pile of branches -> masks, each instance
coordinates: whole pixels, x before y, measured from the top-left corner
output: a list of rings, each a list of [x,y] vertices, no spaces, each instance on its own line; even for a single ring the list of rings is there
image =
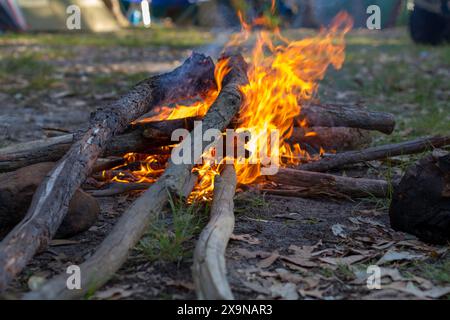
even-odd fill
[[[131,152],[140,153],[160,152],[160,147],[172,144],[171,133],[178,128],[193,129],[195,118],[130,125],[139,118],[165,104],[205,95],[214,87],[214,63],[210,58],[195,53],[173,72],[152,77],[139,83],[112,104],[93,113],[88,128],[75,133],[0,149],[0,172],[11,171],[41,162],[58,161],[35,192],[26,216],[0,243],[0,292],[5,291],[10,283],[25,267],[35,254],[45,249],[66,216],[71,199],[86,179],[97,172],[116,166],[122,159],[113,158]],[[121,189],[98,193],[104,195],[139,189],[147,189],[132,203],[94,253],[80,267],[83,273],[80,290],[69,290],[66,286],[67,274],[61,274],[48,281],[39,289],[24,295],[23,299],[72,299],[79,298],[105,284],[127,259],[129,253],[146,231],[153,218],[163,211],[171,196],[186,198],[192,191],[198,179],[191,164],[176,164],[169,159],[163,174],[153,184],[126,184],[125,190]],[[449,144],[450,137],[428,137],[408,142],[328,155],[317,161],[305,163],[293,168],[281,168],[276,175],[263,177],[257,181],[265,186],[263,191],[288,196],[343,195],[349,197],[375,196],[384,198],[388,193],[388,181],[346,177],[325,172],[360,162],[384,159],[394,156],[415,153]],[[236,188],[236,173],[233,165],[225,165],[215,184],[210,221],[201,234],[195,250],[193,274],[199,298],[233,299],[233,295],[226,279],[224,252],[234,227],[233,200]],[[366,137],[370,129],[389,134],[395,129],[395,119],[390,113],[372,112],[360,107],[311,104],[305,106],[296,122],[305,124],[318,135],[305,135],[305,129],[299,126],[294,129],[290,142],[303,144],[313,149],[330,141],[340,142],[348,148],[355,149],[354,137]],[[216,129],[220,132],[237,125],[235,120],[244,98],[239,88],[247,83],[247,66],[242,56],[234,54],[222,57],[229,60],[230,72],[225,76],[220,93],[202,120],[203,130]],[[180,145],[193,144],[194,139],[184,139]],[[207,151],[203,144],[203,152]]]

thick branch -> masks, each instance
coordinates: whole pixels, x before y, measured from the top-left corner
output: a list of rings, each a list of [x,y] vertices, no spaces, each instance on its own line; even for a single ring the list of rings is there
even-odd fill
[[[178,194],[182,196],[188,195],[194,186],[191,171],[192,166],[184,164],[177,165],[171,161],[163,176],[138,198],[132,205],[121,217],[113,229],[94,254],[80,266],[83,276],[81,280],[81,290],[68,290],[66,286],[67,274],[62,274],[47,282],[39,291],[31,292],[24,297],[28,299],[72,299],[81,297],[90,291],[97,289],[108,281],[126,260],[129,252],[136,244],[147,229],[152,219],[160,213],[168,201],[168,189],[176,185]],[[229,65],[233,70],[224,78],[224,85],[221,93],[211,107],[204,119],[204,127],[224,130],[237,112],[242,102],[242,97],[238,85],[246,82],[246,65],[241,55],[230,58]],[[180,176],[174,177],[174,172]],[[180,184],[175,184],[174,179]],[[176,167],[183,167],[181,170]]]
[[[234,204],[233,200],[235,193],[237,181],[236,174],[233,165],[227,165],[219,177],[215,179],[214,198],[212,204],[210,221],[207,226],[203,229],[196,246],[194,254],[193,277],[198,298],[209,300],[226,299],[230,300],[234,298],[232,293],[226,276],[225,253],[226,247],[234,228]]]
[[[326,157],[320,160],[298,166],[301,170],[322,172],[343,167],[344,166],[360,162],[384,159],[395,156],[419,153],[435,148],[443,147],[450,144],[450,136],[436,136],[429,138],[419,138],[411,141],[374,147],[363,150],[346,152]]]
[[[300,116],[296,119],[301,122],[305,119],[308,126],[325,127],[346,127],[380,131],[381,132],[387,134],[392,133],[395,127],[395,119],[393,115],[389,113],[370,111],[362,107],[330,105],[324,105],[313,104],[302,107]]]
[[[39,187],[34,195],[29,211],[23,221],[13,229],[7,237],[0,243],[0,291],[4,290],[13,277],[21,271],[27,263],[39,249],[45,248],[66,215],[69,202],[75,192],[90,173],[97,159],[102,153],[107,143],[113,135],[123,131],[130,123],[156,106],[164,102],[178,100],[187,95],[193,96],[203,89],[205,81],[209,82],[213,77],[213,64],[211,60],[202,55],[194,54],[180,67],[170,73],[150,78],[138,84],[126,94],[116,101],[108,108],[100,108],[92,115],[89,127],[76,143],[74,143],[68,152],[56,165]],[[174,83],[182,83],[180,87],[174,85]]]
[[[305,171],[287,168],[280,168],[276,175],[261,177],[260,181],[270,181],[279,184],[301,187],[314,188],[319,193],[341,194],[353,197],[365,197],[369,196],[380,197],[387,197],[389,190],[389,184],[384,180],[380,180],[357,178],[353,178],[322,173]]]

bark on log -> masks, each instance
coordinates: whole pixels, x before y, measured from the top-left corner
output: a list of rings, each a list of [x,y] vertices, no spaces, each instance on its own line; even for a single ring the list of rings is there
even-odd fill
[[[433,137],[419,138],[411,141],[374,147],[363,150],[353,151],[338,154],[326,157],[317,161],[300,165],[299,169],[307,171],[311,171],[322,172],[361,162],[384,159],[395,156],[419,153],[432,149],[450,145],[450,136],[437,136]]]
[[[363,108],[344,106],[312,104],[304,106],[300,115],[296,121],[300,122],[305,119],[309,127],[331,127],[336,133],[341,134],[339,130],[349,130],[348,128],[376,130],[386,133],[391,133],[395,125],[394,117],[389,113],[369,112]],[[199,118],[189,118],[134,125],[134,129],[115,137],[107,145],[102,156],[119,156],[131,151],[136,152],[146,152],[148,148],[171,144],[170,136],[174,129],[181,128],[192,129],[195,120]],[[19,144],[0,149],[0,172],[10,171],[39,162],[57,161],[64,155],[76,139],[74,133],[62,136]],[[311,138],[298,141],[311,142]],[[339,129],[333,127],[349,127],[346,129]],[[142,135],[148,139],[143,140]],[[325,138],[320,140],[327,141]],[[325,129],[321,129],[323,133]]]
[[[388,195],[389,187],[388,183],[384,180],[379,180],[359,178],[353,178],[334,175],[322,173],[305,171],[288,168],[280,168],[277,174],[275,175],[261,177],[260,182],[269,181],[279,184],[302,187],[314,188],[317,192],[334,194],[338,195],[340,194],[352,197],[365,197],[369,196],[380,197],[385,197]]]
[[[0,292],[4,290],[15,275],[19,273],[38,250],[45,248],[66,215],[69,202],[76,190],[90,173],[97,159],[112,136],[124,130],[131,122],[157,105],[170,101],[175,101],[187,96],[193,96],[206,87],[211,87],[210,82],[213,78],[212,74],[214,69],[212,60],[200,54],[194,54],[180,67],[169,73],[153,77],[141,82],[107,108],[100,108],[92,115],[90,124],[87,130],[72,146],[68,152],[55,166],[38,188],[33,198],[30,209],[22,222],[14,228],[11,232],[0,244]]]
[[[113,229],[94,254],[80,266],[83,275],[80,290],[68,290],[66,286],[67,274],[60,274],[46,283],[40,290],[26,294],[24,299],[73,299],[82,297],[87,293],[98,288],[107,282],[126,260],[129,252],[136,244],[145,232],[153,218],[161,212],[168,201],[168,190],[177,185],[178,195],[187,196],[194,187],[191,171],[192,166],[184,164],[177,165],[171,162],[162,177],[138,198],[121,217]],[[230,73],[224,79],[222,91],[207,113],[203,122],[205,128],[215,128],[221,131],[225,129],[239,109],[243,98],[239,89],[240,84],[246,84],[247,78],[246,72],[247,66],[241,56],[234,56],[230,58],[229,65],[232,69]],[[179,176],[174,176],[175,172]]]
[[[295,127],[291,136],[287,141],[292,144],[299,143],[304,149],[309,151],[311,149],[317,152],[322,148],[326,151],[337,151],[337,152],[349,150],[354,150],[366,147],[371,143],[371,136],[369,131],[355,128],[337,127],[317,127],[305,128]]]
[[[395,127],[395,119],[393,115],[389,113],[370,111],[366,109],[352,106],[324,105],[313,104],[303,106],[300,114],[297,118],[298,122],[306,121],[309,127],[345,127],[379,131],[386,134],[391,134]]]
[[[189,119],[169,120],[134,126],[121,135],[114,136],[107,144],[101,156],[121,156],[126,153],[131,152],[138,152],[147,153],[157,147],[171,144],[170,136],[175,129],[184,128],[190,131],[193,127],[195,118],[187,118]],[[0,149],[0,172],[12,171],[35,163],[56,161],[62,158],[69,149],[76,139],[75,134],[68,134],[61,136],[18,144]]]
[[[413,234],[423,241],[429,242],[435,244],[446,244],[450,239],[450,153],[442,150],[436,150],[433,154],[426,156],[410,167],[406,172],[398,186],[394,191],[392,200],[389,211],[391,225],[393,229]]]
[[[196,246],[194,253],[193,276],[196,289],[197,297],[204,300],[234,300],[226,275],[225,252],[227,245],[234,228],[234,204],[233,199],[235,194],[237,179],[233,165],[226,165],[220,176],[216,178],[214,185],[214,196],[211,209],[210,220],[207,226],[203,229]]]

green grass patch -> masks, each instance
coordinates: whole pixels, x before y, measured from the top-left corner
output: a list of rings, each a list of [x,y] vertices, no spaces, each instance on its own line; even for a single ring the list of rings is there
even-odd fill
[[[207,206],[196,204],[187,205],[181,200],[170,199],[171,216],[158,218],[152,223],[150,228],[139,244],[137,248],[140,251],[151,261],[179,262],[183,259],[192,255],[192,245],[190,246],[188,242],[201,231],[201,229],[205,222]]]
[[[54,68],[52,65],[47,62],[43,61],[41,55],[37,54],[24,54],[22,55],[9,57],[9,56],[2,57],[0,61],[0,83],[8,84],[18,82],[18,88],[12,87],[6,90],[6,91],[11,93],[28,91],[33,90],[42,90],[47,89],[54,83],[55,79],[53,78]]]
[[[48,45],[58,47],[71,46],[114,47],[114,46],[131,47],[164,46],[175,48],[189,48],[204,45],[212,41],[213,37],[210,32],[194,28],[168,28],[156,26],[150,29],[135,29],[123,30],[113,33],[74,33],[70,32],[64,33],[27,33],[21,34],[11,33],[7,33],[0,38],[0,46],[15,43]]]

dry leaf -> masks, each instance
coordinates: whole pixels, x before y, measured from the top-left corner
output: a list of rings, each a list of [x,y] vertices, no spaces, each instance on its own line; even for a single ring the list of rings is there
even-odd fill
[[[230,237],[231,240],[240,241],[242,241],[253,245],[260,244],[260,240],[258,238],[254,237],[253,237],[249,234],[244,234],[238,235],[232,234]]]
[[[384,254],[382,258],[380,258],[378,262],[375,264],[380,265],[389,262],[401,261],[406,260],[422,260],[427,257],[422,255],[409,253],[411,252],[403,251],[399,252],[399,251],[390,250]]]
[[[314,262],[304,258],[300,256],[294,255],[291,255],[287,256],[281,256],[280,258],[286,261],[290,262],[299,266],[309,268],[316,267],[317,265],[318,264]]]
[[[323,299],[323,291],[322,291],[318,289],[311,290],[307,290],[299,289],[298,292],[299,292],[301,296],[306,297],[311,297],[319,299]]]
[[[299,297],[297,290],[296,285],[292,283],[286,283],[284,284],[280,283],[276,283],[270,287],[271,296],[274,298],[280,297],[284,300],[297,300]]]
[[[267,268],[271,266],[280,256],[278,252],[279,251],[274,251],[270,256],[262,260],[258,263],[258,267],[263,268]]]
[[[411,281],[406,284],[401,282],[396,282],[385,287],[387,288],[397,290],[403,292],[416,296],[416,297],[424,299],[428,298],[435,299],[439,298],[450,293],[450,286],[444,287],[433,287],[432,289],[423,291],[416,287]]]
[[[334,235],[343,238],[347,238],[347,234],[344,229],[344,226],[341,224],[334,224],[331,228],[332,231]]]
[[[132,295],[134,291],[127,290],[123,288],[125,287],[114,287],[102,291],[98,291],[94,294],[93,299],[108,300],[115,300],[128,297]]]
[[[353,256],[349,256],[341,258],[335,258],[329,257],[319,258],[319,260],[327,263],[333,265],[350,265],[363,260],[366,259],[366,256],[362,255],[351,255]]]

